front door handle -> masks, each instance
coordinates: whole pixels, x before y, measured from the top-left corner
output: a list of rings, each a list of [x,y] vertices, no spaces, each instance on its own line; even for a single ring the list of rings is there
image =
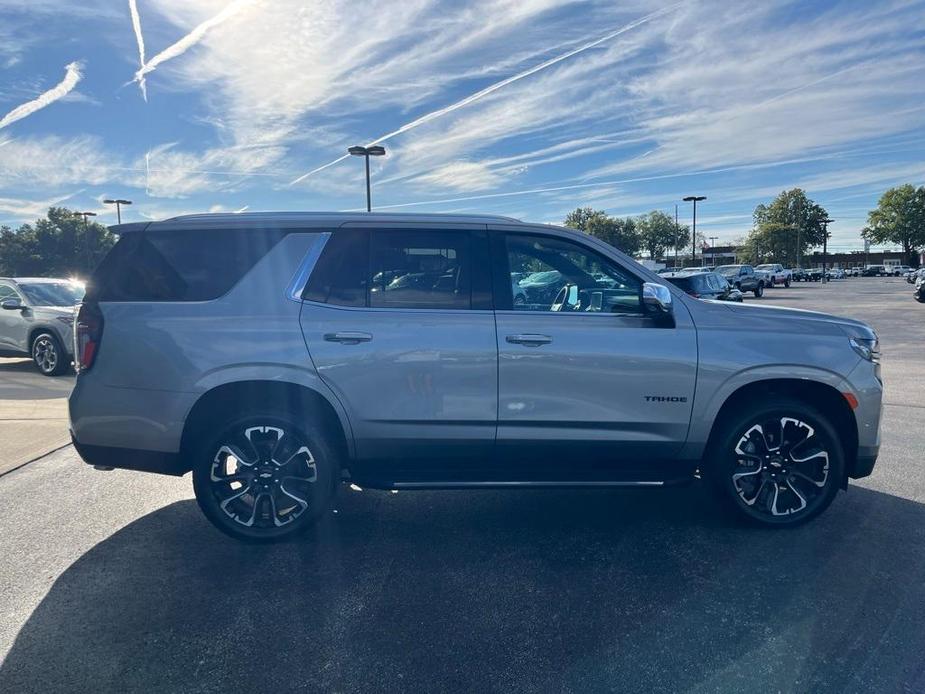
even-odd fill
[[[334,333],[327,333],[323,336],[325,341],[333,342],[337,342],[348,345],[354,345],[363,342],[371,341],[373,337],[370,333],[355,331],[342,331]]]
[[[510,335],[506,336],[506,342],[514,344],[521,344],[527,346],[538,346],[552,342],[552,338],[548,335],[536,334],[519,334],[515,335]]]

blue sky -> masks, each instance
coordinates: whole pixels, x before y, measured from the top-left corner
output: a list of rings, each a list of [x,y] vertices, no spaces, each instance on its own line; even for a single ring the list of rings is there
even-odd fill
[[[115,216],[100,200],[117,196],[132,199],[123,221],[211,210],[354,209],[365,205],[361,159],[336,161],[350,145],[383,140],[389,155],[373,161],[373,203],[382,210],[503,213],[532,221],[558,222],[574,207],[587,204],[621,217],[658,209],[670,212],[685,194],[708,195],[698,210],[698,230],[723,242],[745,236],[754,207],[787,187],[801,186],[834,217],[832,248],[860,248],[859,232],[881,192],[892,185],[925,181],[925,1],[844,2],[555,2],[547,0],[406,1],[294,0],[135,0],[140,30],[134,32],[129,0],[2,0],[0,21],[0,224],[33,220],[51,203],[97,211],[104,222]],[[144,95],[136,74],[141,66],[139,34],[145,49]],[[680,203],[681,220],[690,221],[690,205]]]

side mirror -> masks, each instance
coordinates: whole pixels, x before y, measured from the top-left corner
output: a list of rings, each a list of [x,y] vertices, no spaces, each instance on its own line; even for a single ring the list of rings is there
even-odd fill
[[[25,307],[18,298],[8,298],[1,301],[0,306],[4,310],[22,310],[27,307]]]
[[[665,286],[655,283],[645,282],[643,286],[642,300],[644,305],[649,312],[658,315],[669,315],[673,314],[672,297],[671,293]]]

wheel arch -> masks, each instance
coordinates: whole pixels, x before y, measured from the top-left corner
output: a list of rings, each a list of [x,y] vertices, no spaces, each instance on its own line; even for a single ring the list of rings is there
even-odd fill
[[[856,418],[847,400],[835,386],[821,381],[802,378],[769,378],[750,382],[740,386],[725,398],[714,419],[706,445],[705,452],[709,452],[722,430],[722,426],[732,413],[740,411],[750,403],[774,396],[790,397],[808,403],[831,418],[831,423],[838,433],[844,450],[846,476],[841,482],[843,486],[847,484],[847,480],[856,463],[858,447],[858,432]]]
[[[332,434],[333,443],[338,449],[341,461],[346,464],[352,454],[353,448],[348,426],[336,408],[323,394],[307,386],[290,382],[265,380],[244,380],[228,382],[218,385],[203,393],[192,406],[185,420],[180,443],[180,456],[183,461],[191,460],[193,451],[201,436],[225,417],[232,415],[241,410],[242,403],[263,403],[283,406],[286,410],[299,413],[321,422],[322,426]],[[187,472],[192,464],[185,464]]]

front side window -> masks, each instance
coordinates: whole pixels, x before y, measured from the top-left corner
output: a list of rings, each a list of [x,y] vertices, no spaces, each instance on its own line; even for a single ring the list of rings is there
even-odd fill
[[[8,299],[18,299],[19,297],[15,290],[11,286],[7,285],[0,285],[0,301]]]
[[[371,307],[453,309],[467,309],[471,307],[470,268],[470,235],[466,232],[381,232],[372,235],[370,254],[370,287],[369,294]]]
[[[531,311],[642,314],[641,293],[642,284],[640,280],[609,260],[593,251],[575,243],[545,236],[512,234],[506,236],[504,244],[512,294],[517,293],[501,303],[516,310]]]

